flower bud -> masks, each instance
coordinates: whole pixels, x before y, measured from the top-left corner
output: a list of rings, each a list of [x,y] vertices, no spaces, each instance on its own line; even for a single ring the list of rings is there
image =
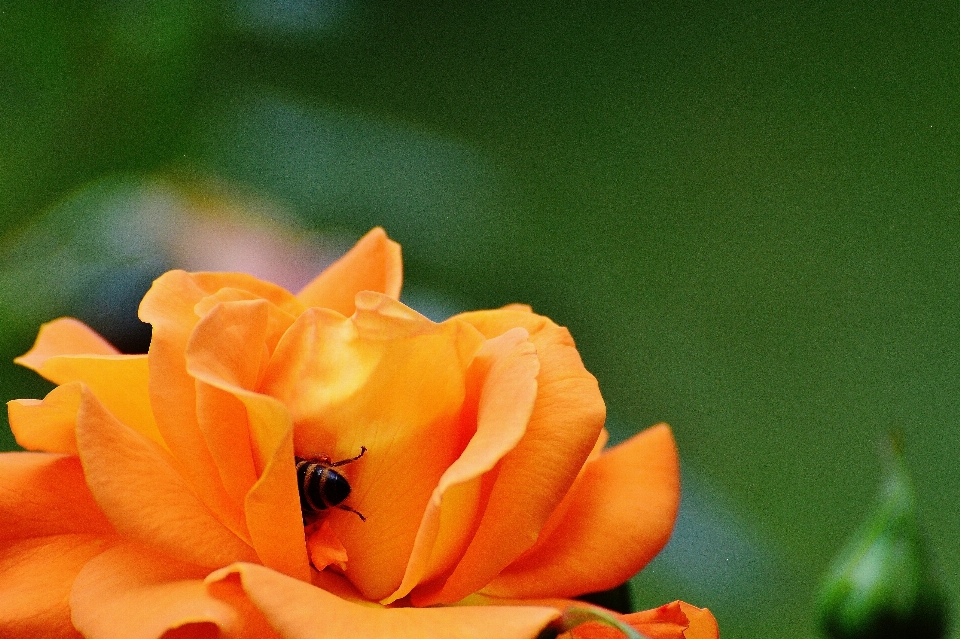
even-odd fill
[[[826,635],[832,639],[877,639],[910,637],[916,639],[940,639],[946,635],[948,613],[946,596],[942,585],[934,572],[917,523],[914,493],[901,454],[900,446],[894,440],[893,453],[887,466],[881,492],[879,506],[863,528],[852,537],[844,550],[836,559],[821,587],[819,606],[821,624]]]

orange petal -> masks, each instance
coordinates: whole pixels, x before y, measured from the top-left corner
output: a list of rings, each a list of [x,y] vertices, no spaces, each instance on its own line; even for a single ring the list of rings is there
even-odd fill
[[[77,382],[85,383],[104,406],[108,410],[122,422],[160,445],[165,446],[153,416],[148,389],[148,364],[146,355],[62,355],[48,357],[36,371],[53,382],[61,385]]]
[[[326,639],[332,637],[376,637],[386,639],[423,639],[456,637],[466,639],[486,639],[494,628],[499,639],[534,639],[550,621],[559,616],[559,610],[547,607],[455,607],[426,609],[412,608],[384,608],[351,603],[319,588],[290,578],[258,565],[236,564],[209,575],[207,582],[239,578],[241,585],[251,600],[262,612],[271,626],[285,639]]]
[[[188,372],[195,379],[197,420],[222,482],[241,520],[243,499],[258,479],[260,468],[255,467],[248,417],[245,407],[232,391],[256,386],[262,360],[266,359],[264,339],[267,326],[267,301],[232,302],[217,305],[196,325],[186,349],[186,364]]]
[[[462,314],[452,319],[469,322],[490,339],[517,325],[527,329],[536,348],[540,363],[537,398],[526,433],[520,443],[501,462],[499,473],[475,536],[460,562],[449,578],[431,591],[426,589],[413,594],[412,601],[417,605],[454,602],[484,587],[507,566],[534,544],[544,524],[570,487],[597,440],[605,418],[605,407],[595,378],[584,368],[567,330],[559,327],[546,318],[521,310],[501,310]]]
[[[362,595],[343,575],[331,570],[318,571],[314,570],[311,573],[311,583],[315,586],[342,599],[363,605],[374,607],[380,605],[366,599]]]
[[[284,406],[273,398],[251,393],[238,394],[248,412],[252,434],[263,470],[258,481],[245,498],[245,511],[247,524],[255,549],[263,564],[299,579],[308,580],[310,572],[298,494],[294,459],[293,428],[289,415]]]
[[[675,601],[654,609],[623,615],[577,600],[558,598],[538,598],[520,599],[500,598],[478,593],[461,600],[460,605],[475,606],[545,606],[555,608],[559,611],[565,611],[570,607],[593,608],[613,616],[637,630],[650,639],[719,639],[719,631],[715,620],[708,609],[701,609],[681,601]],[[570,639],[620,639],[623,635],[619,630],[598,622],[587,622],[560,636]]]
[[[210,589],[203,581],[207,571],[133,544],[125,544],[106,551],[86,564],[77,576],[70,594],[69,602],[75,627],[88,639],[157,639],[170,629],[195,630],[198,636],[212,636],[209,632],[203,633],[204,627],[214,630],[214,636],[255,638],[275,636],[258,611],[247,603],[241,593],[230,594],[229,588]]]
[[[476,431],[461,455],[443,474],[434,490],[420,525],[403,581],[397,591],[381,602],[387,604],[405,596],[420,582],[448,572],[455,566],[473,535],[482,501],[482,479],[520,440],[525,432],[537,393],[536,377],[540,367],[536,352],[525,329],[517,328],[486,342],[476,356],[467,374],[468,397],[461,419],[476,423]]]
[[[203,374],[222,384],[251,391],[256,387],[264,359],[268,358],[270,353],[266,346],[269,310],[269,304],[263,300],[222,302],[214,306],[196,325],[186,346],[186,358],[187,370],[196,378],[198,367]]]
[[[232,394],[198,379],[196,383],[197,407],[198,420],[212,458],[220,475],[222,485],[229,499],[229,512],[233,521],[245,531],[239,535],[246,536],[246,525],[243,513],[243,502],[247,493],[257,480],[257,471],[254,465],[250,440],[248,417],[244,405]]]
[[[224,289],[236,289],[264,299],[294,316],[302,307],[291,294],[277,286],[247,275],[236,273],[186,273],[182,271],[169,271],[156,280],[141,302],[139,313],[141,319],[153,325],[153,335],[148,356],[150,379],[149,391],[159,430],[173,457],[175,466],[188,480],[203,502],[219,515],[228,518],[235,507],[225,489],[197,419],[195,380],[187,373],[185,355],[192,332],[199,320],[196,309],[202,301]]]
[[[495,597],[569,597],[611,588],[629,579],[657,554],[668,541],[675,521],[680,496],[679,463],[673,438],[668,425],[659,425],[644,431],[586,464],[584,472],[545,526],[541,537],[530,551],[502,572],[485,590]]]
[[[259,378],[281,336],[296,319],[272,303],[258,298],[251,300],[248,292],[226,288],[200,301],[195,308],[205,317],[197,324],[187,347],[187,368],[196,381],[198,422],[224,487],[234,504],[241,505],[257,479],[262,466],[255,466],[246,407],[233,393],[237,388],[251,390],[257,387]]]
[[[194,308],[196,315],[201,318],[210,313],[216,305],[224,303],[260,301],[266,305],[267,313],[267,326],[263,340],[271,354],[274,350],[278,341],[300,313],[305,309],[292,296],[282,307],[273,302],[262,298],[248,291],[229,287],[220,289],[199,301]]]
[[[54,388],[43,400],[24,399],[8,401],[8,414],[10,426],[18,444],[24,449],[77,455],[75,431],[76,419],[81,397],[81,383],[71,383]]]
[[[156,280],[141,302],[139,315],[142,320],[152,325],[153,333],[148,358],[150,377],[150,393],[159,428],[173,455],[203,495],[211,482],[218,481],[215,467],[210,459],[202,433],[197,423],[196,410],[195,380],[187,374],[185,358],[186,347],[194,327],[199,320],[194,311],[195,304],[213,292],[201,288],[191,275],[181,271],[169,271]]]
[[[368,232],[349,252],[331,265],[298,293],[297,297],[305,306],[329,308],[345,316],[351,316],[355,310],[354,299],[359,291],[372,291],[382,293],[394,299],[399,298],[402,281],[402,265],[400,245],[389,239],[382,228],[377,227]]]
[[[33,348],[15,361],[30,368],[54,383],[63,385],[78,381],[86,383],[105,407],[126,424],[159,443],[163,444],[152,413],[149,399],[147,378],[148,374],[146,357],[141,355],[122,355],[94,331],[79,321],[69,318],[62,318],[42,326]]]
[[[689,620],[682,608],[679,601],[675,601],[657,608],[621,616],[620,618],[634,628],[653,639],[684,639],[684,634],[689,626]]]
[[[680,600],[679,604],[689,621],[689,627],[684,633],[684,639],[719,639],[719,628],[716,620],[708,608],[698,608]]]
[[[346,550],[332,529],[328,521],[324,520],[308,535],[307,545],[311,563],[317,571],[322,571],[329,566],[336,566],[342,573],[346,568],[348,557]]]
[[[77,444],[87,483],[95,499],[107,517],[121,535],[163,551],[181,561],[212,567],[220,566],[240,559],[249,560],[255,557],[253,550],[213,516],[174,467],[168,454],[159,446],[122,424],[106,411],[90,393],[84,391],[77,422]]]
[[[100,510],[87,487],[79,460],[75,457],[43,453],[18,453],[0,453],[0,540],[77,533],[108,535],[114,534],[112,526]]]
[[[116,355],[120,352],[97,333],[80,321],[72,318],[60,318],[41,325],[36,341],[29,352],[13,360],[17,363],[37,371],[41,368],[48,358],[63,355]]]
[[[262,300],[229,302],[216,305],[197,325],[187,348],[188,371],[197,379],[198,389],[209,389],[198,394],[200,416],[204,418],[204,428],[210,439],[210,449],[228,486],[243,495],[246,526],[253,546],[263,564],[300,579],[309,579],[309,568],[296,481],[291,419],[285,407],[275,399],[252,391],[270,353],[265,342],[270,324],[268,303]],[[233,485],[229,474],[235,466],[243,475]],[[211,406],[204,402],[213,398],[218,400]]]
[[[675,619],[671,617],[655,618],[649,622],[639,621],[628,621],[636,615],[614,615],[639,632],[648,639],[685,639],[685,632],[688,627],[688,621],[675,602],[660,608],[671,608],[676,611],[679,616]],[[568,634],[562,635],[565,639],[622,639],[623,633],[614,627],[598,622],[589,622],[573,628]],[[638,616],[646,613],[637,613]]]
[[[111,543],[108,539],[97,535],[69,534],[34,538],[0,544],[0,612],[0,636],[46,639],[80,638],[71,621],[71,613],[68,603],[68,595],[75,578],[87,562],[105,550]]]
[[[618,615],[621,620],[651,639],[719,639],[719,630],[715,619],[708,609],[701,609],[681,601],[675,601],[658,608],[625,615]],[[572,634],[574,639],[607,639],[609,635],[604,633],[610,631],[609,627],[596,628],[594,623],[576,628]],[[617,633],[609,639],[614,639],[621,635]]]
[[[333,510],[326,515],[349,555],[348,578],[370,599],[386,598],[400,585],[423,512],[441,475],[460,454],[470,435],[461,435],[458,418],[464,398],[465,371],[483,340],[473,328],[462,323],[435,324],[398,302],[378,293],[364,292],[357,295],[358,312],[349,319],[327,309],[312,308],[303,314],[280,341],[264,380],[263,390],[284,402],[296,423],[295,448],[301,458],[325,454],[336,460],[355,457],[363,445],[368,451],[364,458],[340,470],[354,488],[346,504],[366,515],[366,523],[351,513]]]
[[[558,342],[573,346],[573,342],[568,333],[564,336],[550,334],[562,329],[547,317],[535,314],[529,306],[521,304],[511,304],[500,309],[468,312],[454,316],[473,325],[488,338],[496,337],[515,327],[525,327],[532,336],[551,337]]]

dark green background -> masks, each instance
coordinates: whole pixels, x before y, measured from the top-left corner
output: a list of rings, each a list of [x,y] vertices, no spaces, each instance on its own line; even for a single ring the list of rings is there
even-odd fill
[[[0,355],[4,362],[28,349],[39,322],[64,313],[82,314],[92,281],[133,267],[144,288],[164,258],[105,248],[97,242],[97,201],[116,184],[136,184],[141,175],[179,181],[213,180],[222,187],[266,197],[287,208],[303,228],[338,228],[356,236],[378,223],[403,244],[408,289],[449,306],[488,307],[518,300],[570,327],[589,369],[597,376],[620,435],[659,421],[674,426],[685,469],[690,509],[676,545],[636,581],[637,598],[648,607],[679,596],[716,611],[725,637],[816,637],[812,606],[816,578],[871,507],[879,475],[878,444],[892,427],[904,431],[922,518],[955,600],[960,572],[960,10],[955,2],[435,3],[281,2],[305,27],[257,17],[253,2],[0,2]],[[45,387],[11,365],[0,363],[3,397],[40,396]],[[98,274],[81,277],[75,260],[49,264],[65,245]]]

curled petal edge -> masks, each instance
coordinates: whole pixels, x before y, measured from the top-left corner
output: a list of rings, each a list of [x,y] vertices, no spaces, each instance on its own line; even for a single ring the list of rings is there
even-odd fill
[[[649,639],[719,639],[718,623],[709,609],[696,607],[683,601],[677,600],[653,609],[627,614],[620,614],[577,600],[557,598],[531,599],[503,599],[480,594],[474,594],[458,603],[467,606],[547,606],[555,608],[562,614],[574,609],[592,609],[630,627]],[[563,629],[569,633],[562,636],[566,639],[620,639],[624,636],[621,631],[602,623],[591,622],[585,619],[586,623]]]
[[[382,228],[376,227],[359,240],[356,245],[342,257],[332,264],[297,294],[298,300],[306,306],[317,306],[332,309],[346,316],[352,315],[355,309],[355,296],[362,291],[372,291],[384,294],[398,300],[402,283],[402,262],[400,245],[389,239]]]
[[[601,591],[617,586],[639,571],[665,546],[671,535],[680,500],[679,461],[673,436],[668,425],[660,424],[644,431],[588,461],[569,492],[548,521],[535,545],[489,584],[483,591],[497,597],[572,597],[587,592]]]
[[[476,418],[477,430],[459,457],[441,477],[423,516],[401,586],[390,596],[380,601],[385,605],[407,595],[417,584],[433,575],[449,571],[465,548],[478,524],[477,515],[482,505],[482,480],[519,442],[523,436],[536,399],[539,364],[536,351],[525,328],[517,328],[485,342],[468,371],[468,387],[477,387],[473,393],[468,392],[467,403],[476,403]]]
[[[89,561],[78,574],[71,590],[69,600],[73,624],[88,639],[158,639],[168,631],[178,629],[189,636],[208,636],[203,627],[215,627],[217,636],[227,639],[255,639],[280,638],[268,626],[262,616],[234,584],[220,583],[209,585],[202,580],[208,571],[131,543],[121,543]]]
[[[253,549],[226,527],[198,498],[187,481],[177,472],[168,453],[158,445],[120,422],[107,411],[91,393],[84,391],[77,423],[77,446],[86,481],[94,498],[108,519],[122,536],[141,541],[146,546],[156,548],[184,561],[215,568],[229,562],[255,558]]]

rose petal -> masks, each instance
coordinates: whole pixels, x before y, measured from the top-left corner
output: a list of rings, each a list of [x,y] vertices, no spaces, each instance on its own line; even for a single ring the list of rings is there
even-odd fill
[[[336,566],[342,573],[346,568],[348,557],[346,550],[334,532],[328,521],[324,520],[308,534],[307,545],[311,563],[317,571],[322,571],[329,566]]]
[[[262,467],[255,466],[246,407],[235,395],[237,389],[252,390],[258,386],[258,380],[281,336],[294,321],[294,317],[270,302],[260,299],[250,300],[247,292],[229,288],[220,290],[197,304],[198,313],[204,307],[203,318],[197,325],[187,346],[187,370],[196,378],[197,408],[198,422],[226,490],[235,504],[243,504],[247,494],[256,482]],[[217,300],[232,300],[213,304]]]
[[[93,330],[78,320],[71,318],[60,318],[41,325],[36,341],[30,351],[13,361],[34,370],[40,369],[48,358],[63,355],[118,355],[119,351]]]
[[[400,245],[390,240],[382,228],[377,227],[366,234],[349,252],[331,265],[298,293],[297,298],[306,306],[330,308],[345,316],[351,316],[355,310],[354,299],[359,291],[372,291],[381,293],[398,300],[402,283],[402,262]]]
[[[161,550],[179,560],[215,568],[239,559],[250,560],[255,557],[253,550],[212,515],[196,496],[191,487],[175,469],[169,456],[162,448],[124,425],[107,412],[89,392],[84,392],[77,422],[77,444],[87,483],[95,499],[107,517],[121,535]]]
[[[656,609],[628,615],[615,615],[619,620],[623,621],[649,639],[685,639],[685,632],[689,626],[687,618],[683,613],[677,601]],[[622,639],[623,633],[619,630],[608,625],[597,622],[590,622],[578,626],[573,629],[565,636],[571,639]]]
[[[533,639],[551,621],[560,615],[558,610],[546,607],[459,607],[424,609],[412,608],[382,608],[351,603],[320,589],[257,565],[236,564],[209,575],[208,582],[239,578],[242,587],[270,624],[285,639],[329,639],[345,637],[375,637],[387,639],[428,639],[432,638],[487,639],[494,627],[499,639]]]
[[[467,373],[467,398],[460,420],[476,423],[476,431],[459,458],[445,471],[433,493],[421,522],[401,587],[381,603],[387,604],[405,596],[422,581],[450,572],[462,555],[477,525],[484,490],[481,479],[518,443],[525,432],[537,393],[536,377],[540,367],[536,352],[525,329],[517,328],[486,342],[476,356]]]
[[[255,460],[264,465],[260,477],[245,499],[246,520],[255,549],[263,564],[299,579],[309,580],[309,560],[307,555],[298,494],[294,459],[293,426],[285,407],[272,398],[250,393],[238,394],[247,410],[257,453]]]
[[[598,458],[587,463],[584,472],[544,527],[544,532],[533,548],[500,574],[485,590],[492,595],[502,597],[569,597],[612,588],[630,578],[663,548],[671,534],[680,500],[679,463],[673,438],[668,425],[658,425],[605,452]]]
[[[77,455],[75,430],[77,412],[79,408],[81,395],[81,384],[76,382],[54,388],[43,400],[25,399],[8,401],[8,414],[10,426],[18,444],[24,449]]]
[[[267,301],[232,302],[215,306],[197,325],[187,346],[186,357],[187,370],[195,379],[197,399],[196,408],[198,422],[225,489],[242,515],[243,500],[257,480],[260,469],[255,467],[247,412],[242,402],[234,394],[234,390],[255,388],[262,360],[267,359],[264,342],[267,320]]]
[[[174,458],[174,465],[188,480],[203,502],[220,516],[229,521],[236,506],[227,493],[198,422],[195,381],[186,370],[185,352],[193,330],[200,319],[196,312],[198,303],[224,289],[236,289],[264,299],[292,315],[296,315],[302,307],[290,293],[277,286],[247,275],[236,273],[186,273],[182,271],[170,271],[156,280],[140,304],[139,317],[153,326],[153,335],[148,356],[150,379],[150,395],[157,419],[157,425]]]
[[[71,586],[76,576],[88,561],[109,547],[111,540],[98,535],[69,534],[41,537],[0,543],[0,611],[0,637],[26,637],[42,639],[80,638],[71,622],[70,611],[67,601]]]
[[[363,597],[361,593],[352,585],[346,577],[331,570],[318,571],[314,570],[311,573],[311,583],[315,586],[342,599],[363,605],[370,606],[377,606],[378,604],[372,602]]]
[[[273,352],[279,340],[300,313],[305,309],[293,298],[287,302],[283,308],[248,291],[232,288],[222,288],[201,300],[195,305],[194,310],[198,317],[203,318],[213,310],[218,304],[234,302],[260,302],[266,305],[267,323],[263,340],[269,353]]]
[[[254,638],[276,636],[256,609],[248,603],[242,593],[228,586],[209,589],[203,580],[208,571],[198,567],[177,561],[134,544],[125,544],[106,551],[86,564],[74,581],[69,600],[74,625],[88,639],[157,639],[170,629],[194,630],[199,633],[207,626],[220,633],[213,636]]]
[[[499,598],[480,593],[471,595],[460,602],[460,606],[531,606],[552,607],[562,612],[571,607],[593,608],[615,617],[651,639],[719,639],[719,631],[715,620],[708,609],[701,609],[681,601],[675,601],[657,608],[623,615],[578,600],[559,598],[527,598],[521,599]],[[596,622],[589,622],[575,627],[562,637],[570,639],[618,639],[624,635],[613,627]]]
[[[460,454],[470,435],[460,437],[458,418],[464,399],[465,372],[484,339],[470,326],[462,323],[435,324],[385,295],[368,292],[357,294],[357,313],[349,319],[327,309],[311,309],[302,314],[280,342],[264,379],[263,391],[280,399],[289,409],[296,425],[295,448],[301,458],[325,454],[336,460],[353,458],[364,445],[368,451],[362,459],[339,470],[354,488],[346,504],[366,515],[366,523],[353,514],[333,509],[326,516],[349,553],[347,576],[370,599],[386,598],[400,585],[424,510],[441,475]]]
[[[652,639],[685,639],[684,634],[689,626],[689,620],[682,608],[679,601],[675,601],[656,608],[620,616],[622,620]],[[587,639],[590,635],[585,634],[583,639]]]
[[[0,540],[36,537],[74,533],[98,534],[102,536],[114,534],[114,529],[98,507],[87,487],[79,461],[76,457],[42,453],[19,453],[0,453]]]
[[[254,465],[247,414],[244,405],[235,395],[197,379],[196,388],[198,421],[214,463],[219,473],[223,487],[230,500],[230,512],[235,513],[237,524],[245,529],[246,525],[243,513],[243,500],[257,479],[257,471]]]
[[[269,326],[269,304],[263,300],[229,302],[216,305],[197,325],[187,348],[188,371],[198,380],[198,389],[209,388],[210,392],[198,394],[198,400],[218,399],[213,408],[201,402],[199,409],[200,418],[209,413],[204,426],[211,435],[211,450],[218,462],[221,473],[229,474],[234,463],[243,474],[243,483],[236,483],[235,491],[243,491],[246,525],[253,546],[263,564],[300,579],[309,579],[309,567],[297,489],[292,434],[292,423],[286,408],[275,399],[252,391],[269,354],[265,341]]]
[[[84,324],[71,318],[62,318],[42,326],[33,348],[15,361],[31,369],[58,385],[64,385],[79,381],[85,383],[108,410],[129,426],[164,446],[153,416],[148,393],[148,369],[145,355],[121,355],[105,340]],[[47,412],[56,404],[58,412],[63,413],[78,397],[74,393],[69,399],[54,395]],[[58,417],[58,431],[63,432],[64,419],[62,414]]]
[[[36,371],[54,383],[63,385],[82,381],[109,411],[122,422],[162,446],[166,445],[157,427],[151,407],[148,386],[148,365],[146,355],[59,355],[46,358]]]
[[[195,272],[188,275],[198,288],[206,292],[206,295],[212,295],[223,289],[233,289],[246,292],[257,298],[263,299],[283,310],[295,316],[300,314],[306,307],[298,301],[294,295],[282,287],[247,274],[234,272]]]
[[[412,601],[421,606],[457,601],[487,585],[498,573],[534,544],[543,525],[570,487],[600,434],[605,417],[605,407],[595,378],[585,369],[567,330],[559,327],[546,318],[520,310],[500,310],[461,314],[452,319],[469,322],[490,339],[518,326],[527,329],[536,348],[540,364],[537,399],[526,433],[520,443],[502,460],[498,476],[475,536],[457,567],[447,579],[430,590],[425,588],[413,594]]]
[[[621,620],[651,639],[719,639],[719,630],[715,619],[709,609],[701,609],[681,601],[675,601],[655,609],[624,615],[617,615]],[[623,635],[618,631],[608,626],[592,623],[577,627],[571,633],[573,639],[618,639]]]
[[[207,449],[203,435],[197,423],[195,381],[186,371],[185,352],[192,331],[199,319],[194,312],[194,306],[213,291],[204,290],[187,272],[171,271],[157,279],[142,301],[139,311],[140,319],[153,325],[153,335],[148,356],[150,375],[150,393],[159,428],[174,457],[205,501],[216,500],[210,495],[219,483],[219,475]]]
[[[689,627],[684,633],[684,639],[719,639],[719,628],[716,620],[708,608],[698,608],[680,600],[679,604],[689,621]]]

